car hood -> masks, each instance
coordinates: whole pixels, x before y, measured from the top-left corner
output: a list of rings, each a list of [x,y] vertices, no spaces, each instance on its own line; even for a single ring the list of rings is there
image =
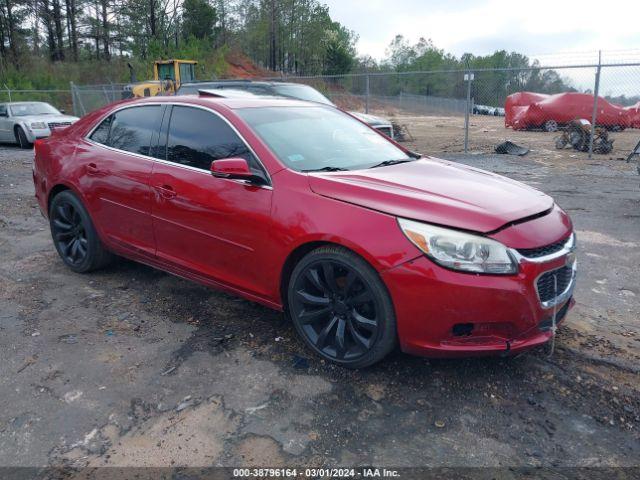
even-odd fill
[[[386,119],[372,115],[359,112],[355,112],[351,111],[349,113],[364,122],[372,126],[391,125],[390,121]]]
[[[344,172],[309,173],[310,188],[317,194],[401,217],[462,229],[485,233],[497,230],[509,223],[550,210],[554,203],[551,197],[526,185],[492,173],[466,166],[432,158],[425,158],[411,162],[373,169]]]
[[[67,115],[26,115],[28,116],[15,117],[17,121],[32,122],[42,122],[49,123],[56,122],[54,123],[70,122],[75,123],[78,119],[78,117],[71,116]]]

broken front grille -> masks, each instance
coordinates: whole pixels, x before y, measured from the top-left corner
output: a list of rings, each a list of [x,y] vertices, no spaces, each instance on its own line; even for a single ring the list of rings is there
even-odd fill
[[[566,238],[558,242],[541,247],[528,249],[518,249],[517,251],[523,256],[529,258],[538,258],[553,254],[561,251],[567,242],[569,238]]]
[[[549,302],[564,292],[569,286],[572,280],[573,274],[573,269],[569,266],[564,266],[564,267],[544,273],[537,279],[537,290],[541,302]],[[554,285],[554,277],[557,281],[557,289]]]
[[[569,309],[571,302],[567,301],[556,313],[556,318],[555,323],[557,324],[561,322],[565,317]],[[538,328],[542,331],[548,331],[552,328],[553,324],[553,319],[551,315],[539,323]]]

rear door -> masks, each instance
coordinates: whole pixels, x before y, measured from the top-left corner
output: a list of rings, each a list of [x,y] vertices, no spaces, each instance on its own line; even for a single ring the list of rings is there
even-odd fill
[[[81,164],[83,191],[87,192],[87,197],[92,214],[99,228],[109,241],[129,250],[148,255],[155,255],[155,243],[151,218],[151,191],[149,183],[153,165],[153,160],[150,155],[150,148],[153,134],[157,135],[163,106],[158,105],[146,105],[125,108],[114,113],[105,119],[88,137],[86,144],[81,144],[76,153],[76,161]]]
[[[269,239],[270,214],[272,190],[269,185],[257,186],[240,181],[213,177],[210,173],[211,162],[223,158],[240,157],[245,158],[254,172],[268,178],[261,164],[242,138],[220,115],[201,108],[175,105],[166,115],[160,141],[166,148],[154,165],[151,180],[153,195],[152,214],[158,257],[188,270],[255,294],[262,295],[268,292],[261,270],[261,256]]]

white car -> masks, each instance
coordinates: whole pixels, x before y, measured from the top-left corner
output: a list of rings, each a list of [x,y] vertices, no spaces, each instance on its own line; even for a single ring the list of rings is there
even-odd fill
[[[12,102],[10,103],[0,103],[0,142],[19,144],[21,148],[30,148],[36,139],[49,137],[53,130],[67,127],[77,121],[78,117],[66,115],[46,102]]]

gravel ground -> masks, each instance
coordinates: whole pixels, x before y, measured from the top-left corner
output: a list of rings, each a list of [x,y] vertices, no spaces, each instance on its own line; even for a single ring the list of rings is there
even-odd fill
[[[0,466],[247,466],[364,465],[446,467],[511,467],[640,466],[640,273],[640,180],[633,167],[615,160],[579,158],[557,165],[540,155],[520,158],[477,155],[448,157],[521,180],[548,192],[572,215],[579,237],[580,276],[576,292],[577,305],[560,330],[552,357],[547,347],[510,359],[431,360],[395,353],[378,365],[362,371],[349,371],[326,364],[309,354],[281,314],[125,260],[99,273],[78,276],[64,267],[54,251],[46,223],[37,210],[31,179],[31,153],[0,145],[0,338]]]

